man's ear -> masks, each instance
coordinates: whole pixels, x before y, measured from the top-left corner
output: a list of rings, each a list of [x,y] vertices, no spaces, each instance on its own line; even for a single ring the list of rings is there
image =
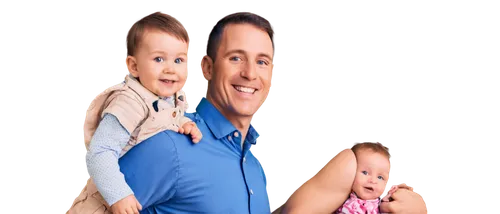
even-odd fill
[[[210,81],[212,77],[213,71],[213,66],[214,64],[212,58],[207,55],[205,55],[202,60],[201,65],[203,73],[203,74],[206,80]]]
[[[137,78],[139,75],[139,73],[137,69],[137,63],[135,57],[131,56],[127,56],[126,61],[127,67],[129,71],[129,72],[132,76]]]

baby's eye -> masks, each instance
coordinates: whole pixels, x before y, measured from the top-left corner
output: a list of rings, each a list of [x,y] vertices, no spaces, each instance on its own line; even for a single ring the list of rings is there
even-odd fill
[[[181,58],[177,58],[173,61],[177,64],[179,64],[183,62],[184,60]]]
[[[378,179],[383,180],[385,179],[381,176],[378,176]]]
[[[363,174],[366,175],[369,173],[366,171],[362,171]]]
[[[153,59],[155,60],[154,61],[158,62],[162,62],[165,60],[161,57],[157,57]]]
[[[238,57],[234,56],[236,57],[231,57],[230,60],[233,61],[241,61],[241,59],[242,58]]]

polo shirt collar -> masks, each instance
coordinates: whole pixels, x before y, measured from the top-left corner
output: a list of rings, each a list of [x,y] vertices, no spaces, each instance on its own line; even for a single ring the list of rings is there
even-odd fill
[[[214,138],[220,139],[229,135],[237,130],[230,121],[226,119],[212,103],[211,104],[203,94],[193,111],[199,114],[203,119],[212,133],[216,137]],[[249,143],[253,145],[258,144],[261,137],[260,131],[254,126],[256,125],[251,124],[248,130],[247,136],[246,136],[245,140],[249,142]]]

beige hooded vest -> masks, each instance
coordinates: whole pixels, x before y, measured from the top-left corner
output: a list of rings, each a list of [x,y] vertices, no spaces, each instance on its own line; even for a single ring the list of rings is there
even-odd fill
[[[183,115],[188,107],[184,92],[180,91],[175,94],[175,107],[168,103],[142,86],[136,79],[130,76],[126,76],[124,83],[119,84],[107,89],[96,97],[90,105],[87,111],[84,126],[84,139],[85,145],[88,150],[92,138],[103,116],[107,113],[113,114],[118,119],[121,124],[131,135],[129,142],[122,150],[120,157],[124,154],[131,148],[146,139],[162,131],[167,130],[178,131],[178,128],[191,120]],[[73,203],[67,214],[95,214],[102,213],[111,214],[110,207],[98,191],[91,177],[85,187]]]

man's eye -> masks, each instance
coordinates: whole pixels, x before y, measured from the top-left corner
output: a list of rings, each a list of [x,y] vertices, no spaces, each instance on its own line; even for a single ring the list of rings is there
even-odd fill
[[[269,64],[265,61],[263,60],[259,60],[258,59],[257,64],[262,65],[267,65]]]
[[[381,176],[378,176],[378,179],[383,180],[385,179]]]
[[[233,61],[241,61],[241,58],[239,57],[231,57],[230,60]]]
[[[369,173],[366,171],[362,171],[363,174],[366,175]]]

